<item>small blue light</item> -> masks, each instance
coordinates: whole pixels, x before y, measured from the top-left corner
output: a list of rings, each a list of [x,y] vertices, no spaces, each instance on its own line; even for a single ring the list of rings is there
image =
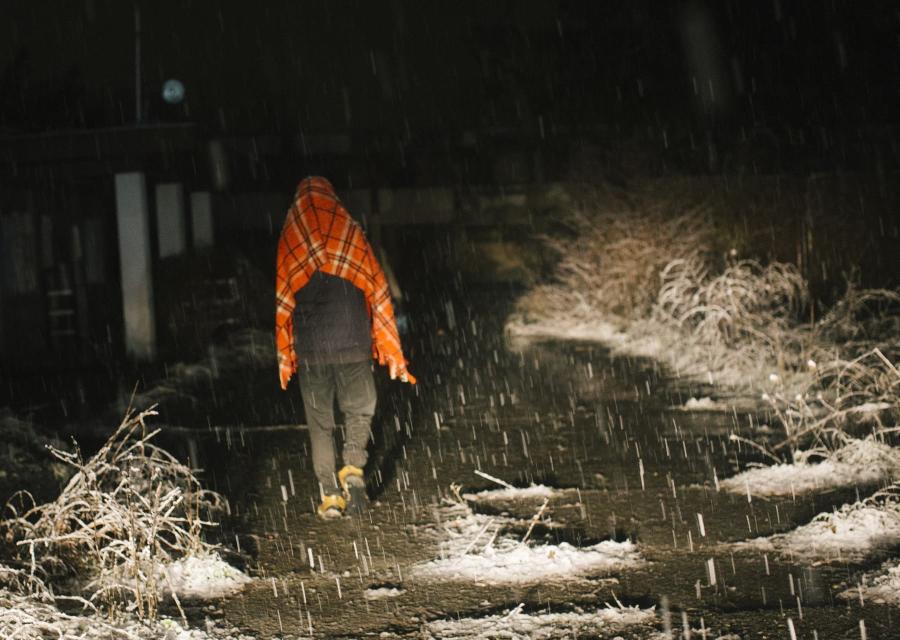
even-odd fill
[[[185,93],[185,88],[182,82],[175,78],[165,81],[162,88],[162,96],[165,102],[172,104],[178,104],[184,99]]]

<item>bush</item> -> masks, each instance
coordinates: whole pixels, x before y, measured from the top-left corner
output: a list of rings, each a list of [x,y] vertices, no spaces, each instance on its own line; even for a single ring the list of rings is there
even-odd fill
[[[714,369],[716,361],[731,356],[737,356],[737,364],[753,371],[762,367],[773,367],[780,371],[800,369],[808,358],[809,345],[804,330],[798,323],[799,314],[809,302],[805,281],[793,265],[775,262],[765,266],[754,260],[731,262],[720,274],[712,274],[709,265],[697,259],[676,259],[669,262],[660,273],[661,284],[653,311],[654,317],[688,335],[705,350]]]
[[[731,238],[727,229],[716,229],[714,219],[696,197],[667,197],[650,189],[637,195],[599,188],[585,191],[563,223],[563,231],[544,241],[560,258],[551,280],[523,296],[509,325],[512,331],[530,335],[595,336],[631,353],[661,358],[678,371],[703,376],[711,381],[770,391],[766,397],[787,435],[778,448],[795,450],[802,445],[840,447],[847,443],[834,433],[872,426],[885,436],[900,412],[897,370],[890,359],[900,357],[900,292],[859,289],[850,278],[845,294],[816,322],[807,282],[797,267],[788,263],[738,259],[735,251],[716,246],[715,237]]]
[[[203,490],[194,474],[167,452],[150,442],[158,431],[149,431],[144,420],[154,412],[147,411],[136,414],[129,413],[103,447],[85,462],[78,451],[70,453],[51,448],[52,454],[77,470],[55,501],[37,507],[27,494],[18,494],[7,504],[12,517],[0,525],[0,530],[19,550],[18,562],[34,578],[78,577],[87,580],[87,601],[112,613],[121,608],[134,609],[139,617],[155,618],[166,574],[161,568],[179,558],[203,553],[213,548],[202,539],[202,528],[210,524],[201,514],[222,510],[225,500],[218,494]]]
[[[713,228],[702,206],[663,201],[647,196],[637,201],[620,193],[595,189],[584,193],[570,213],[561,220],[562,232],[543,239],[546,247],[560,256],[551,283],[535,288],[520,301],[519,310],[539,314],[554,308],[576,308],[587,314],[600,311],[627,318],[638,318],[648,314],[657,298],[660,271],[673,259],[702,260],[711,254]]]

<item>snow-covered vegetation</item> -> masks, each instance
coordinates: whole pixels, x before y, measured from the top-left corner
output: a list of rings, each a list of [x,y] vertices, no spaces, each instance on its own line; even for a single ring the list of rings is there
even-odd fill
[[[524,295],[506,325],[509,335],[599,340],[618,352],[660,359],[673,372],[761,398],[760,409],[772,417],[759,433],[766,438],[754,441],[734,433],[737,445],[765,455],[771,466],[751,468],[718,484],[722,490],[760,496],[787,496],[852,486],[879,489],[896,482],[900,473],[900,454],[894,444],[900,417],[900,374],[895,363],[900,355],[900,292],[858,289],[851,280],[837,302],[823,312],[811,302],[808,286],[799,269],[790,263],[745,258],[728,245],[731,232],[703,207],[675,201],[651,190],[641,195],[597,189],[573,200],[562,231],[545,242],[560,258],[551,279]],[[823,514],[805,527],[755,543],[811,558],[862,557],[888,540],[900,541],[900,510],[890,488],[877,499],[848,505],[834,514]],[[711,410],[716,403],[693,399],[679,410]]]
[[[184,598],[220,597],[238,591],[250,578],[221,560],[214,545],[205,542],[202,533],[213,515],[225,508],[223,497],[203,489],[191,470],[151,441],[155,434],[145,423],[152,412],[129,414],[98,452],[85,461],[78,450],[71,452],[50,448],[53,455],[75,471],[56,501],[36,506],[28,493],[17,493],[7,504],[6,518],[0,524],[4,544],[0,578],[0,626],[3,637],[44,637],[19,630],[19,620],[30,620],[34,629],[63,637],[78,637],[79,628],[106,629],[105,634],[84,637],[159,637],[158,609],[162,600],[170,595],[179,611]],[[79,606],[86,616],[66,614],[56,606],[62,603]],[[171,637],[196,637],[177,634]]]
[[[430,621],[422,631],[422,637],[429,638],[505,638],[514,640],[589,637],[605,637],[609,634],[621,633],[630,627],[642,626],[649,630],[656,621],[655,609],[642,609],[638,607],[609,606],[589,611],[580,609],[569,612],[524,612],[522,605],[500,614],[481,617],[461,618]]]
[[[545,239],[548,248],[560,257],[550,281],[536,286],[520,299],[506,326],[511,335],[600,340],[622,352],[662,359],[678,374],[693,376],[719,384],[753,388],[762,387],[773,373],[791,390],[800,389],[817,377],[810,362],[831,371],[878,345],[889,357],[900,345],[900,293],[884,290],[860,290],[850,285],[842,299],[816,322],[809,322],[810,302],[807,284],[795,265],[743,258],[720,239],[729,237],[702,206],[672,200],[651,190],[642,196],[605,191],[574,198],[563,222],[565,230]]]
[[[536,544],[528,540],[533,522],[537,523],[544,511],[546,501],[530,522],[503,516],[488,516],[474,513],[465,503],[442,507],[440,514],[440,523],[432,530],[439,547],[440,557],[413,567],[412,577],[419,580],[474,582],[480,584],[533,584],[556,580],[567,580],[614,573],[626,569],[643,566],[645,562],[632,542],[603,541],[591,546],[579,548],[564,542],[559,544]]]
[[[820,514],[810,522],[786,533],[751,540],[737,545],[739,548],[776,552],[786,557],[800,559],[812,562],[836,562],[859,561],[885,554],[900,545],[900,501],[895,493],[888,491],[879,493],[866,500],[846,505],[835,511]]]
[[[65,613],[55,605],[50,597],[40,598],[0,588],[0,637],[21,640],[148,640],[256,640],[236,629],[219,627],[211,623],[205,624],[203,629],[191,628],[176,619],[162,617],[156,620],[139,620],[129,615],[108,619],[90,611],[75,613]]]
[[[719,482],[720,489],[737,494],[764,497],[793,497],[810,493],[847,487],[876,487],[900,478],[900,450],[878,441],[872,436],[864,439],[851,439],[846,445],[833,451],[824,450],[795,451],[794,462],[755,467]]]
[[[550,487],[540,484],[533,484],[526,487],[506,487],[499,489],[488,489],[472,493],[466,493],[462,494],[463,498],[468,501],[489,503],[492,502],[523,501],[547,498],[564,495],[572,490],[567,490]]]
[[[900,605],[900,562],[893,560],[884,563],[874,575],[862,575],[858,584],[855,588],[847,590],[839,594],[842,599],[849,600],[859,599],[863,602],[873,602],[879,604],[887,604]]]

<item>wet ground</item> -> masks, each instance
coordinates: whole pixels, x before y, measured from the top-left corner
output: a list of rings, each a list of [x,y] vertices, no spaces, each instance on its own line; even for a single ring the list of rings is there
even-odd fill
[[[450,319],[445,312],[422,320],[407,343],[420,385],[411,388],[379,379],[382,392],[369,468],[371,507],[363,517],[324,523],[314,517],[315,492],[305,430],[289,426],[302,421],[296,388],[280,396],[264,373],[250,371],[218,385],[214,416],[172,411],[162,419],[187,428],[207,483],[231,498],[231,516],[219,532],[222,541],[237,549],[256,582],[212,611],[213,615],[258,636],[380,637],[422,637],[426,622],[501,614],[521,604],[527,612],[591,611],[607,603],[658,607],[655,624],[610,630],[609,637],[649,637],[669,624],[681,634],[686,620],[695,637],[792,638],[789,621],[797,638],[897,638],[895,610],[836,598],[867,565],[810,566],[774,556],[733,550],[733,542],[790,529],[857,496],[856,491],[827,493],[804,499],[766,500],[715,492],[715,478],[726,477],[759,458],[755,452],[728,440],[731,432],[751,436],[761,417],[738,412],[688,413],[677,409],[687,398],[716,392],[669,377],[651,362],[613,357],[600,346],[578,343],[511,344],[501,333],[501,314],[480,313],[458,306]],[[609,573],[497,586],[490,577],[464,582],[414,578],[413,567],[442,555],[439,525],[453,499],[452,484],[463,485],[462,493],[496,487],[475,473],[477,469],[521,487],[533,483],[572,489],[552,498],[543,516],[551,526],[536,526],[529,543],[589,546],[603,540],[633,540],[647,563],[639,567]],[[530,521],[543,500],[527,499],[471,507],[478,512]],[[185,430],[169,430],[170,445],[187,450]]]

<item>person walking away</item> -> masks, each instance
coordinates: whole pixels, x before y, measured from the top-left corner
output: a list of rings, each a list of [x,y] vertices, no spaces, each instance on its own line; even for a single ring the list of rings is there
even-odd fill
[[[293,374],[297,372],[309,429],[313,466],[320,493],[319,516],[326,519],[340,517],[344,512],[360,513],[366,502],[364,470],[368,455],[366,450],[377,400],[371,359],[388,368],[390,378],[416,384],[402,350],[387,281],[372,249],[359,225],[354,221],[337,196],[329,180],[314,175],[301,181],[284,223],[277,249],[275,331],[280,384],[285,391]],[[335,398],[344,417],[345,427],[341,469],[336,468],[334,436],[335,427],[334,406]]]

